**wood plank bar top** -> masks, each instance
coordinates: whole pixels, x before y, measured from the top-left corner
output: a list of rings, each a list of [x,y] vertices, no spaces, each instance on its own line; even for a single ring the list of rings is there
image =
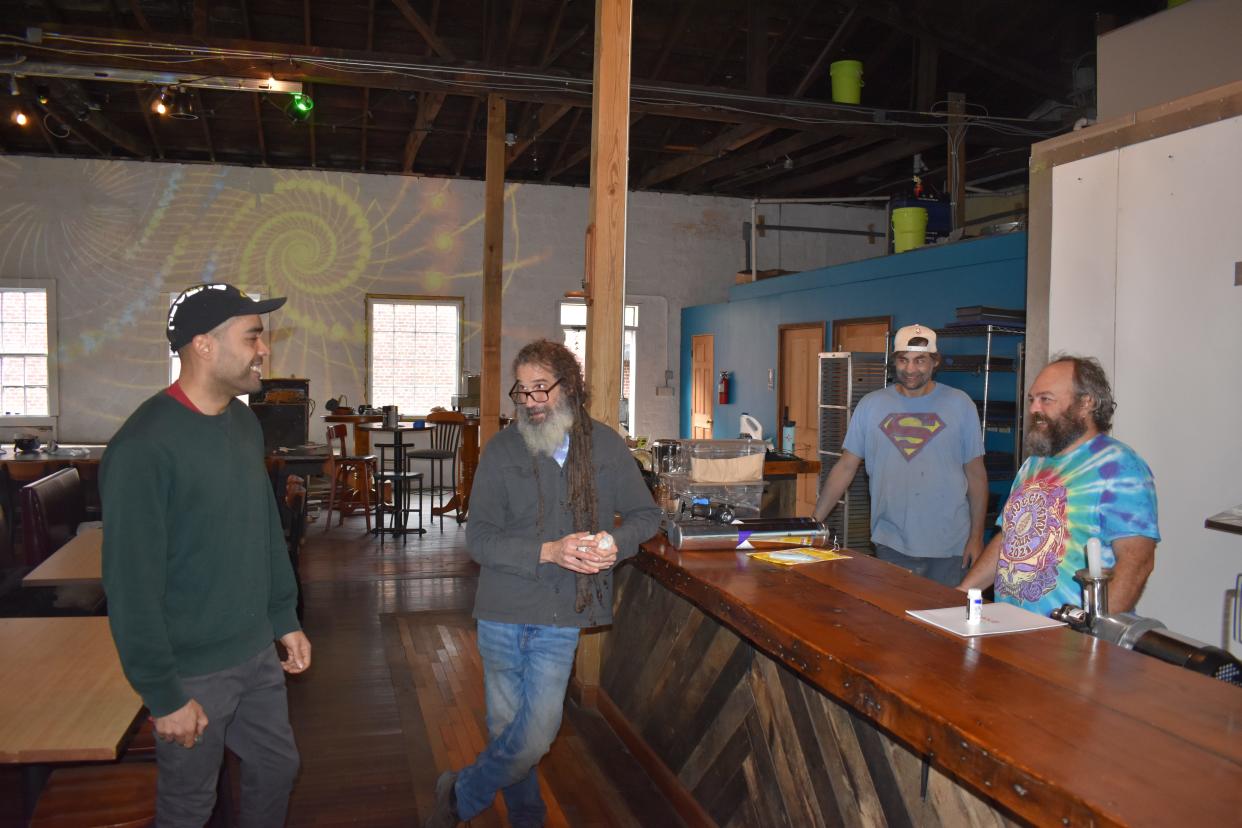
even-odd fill
[[[125,680],[106,617],[0,618],[0,734],[0,763],[44,763],[116,759],[122,739],[142,708],[141,700]]]
[[[966,640],[913,620],[904,611],[965,604],[963,594],[867,556],[848,553],[850,559],[782,568],[731,552],[677,552],[661,535],[645,543],[634,563],[645,572],[731,628],[827,694],[861,714],[977,792],[1037,825],[1237,825],[1242,814],[1242,693],[1235,687],[1063,628]]]
[[[99,584],[102,580],[102,548],[103,528],[96,527],[81,532],[24,577],[22,583],[24,587],[87,584]]]

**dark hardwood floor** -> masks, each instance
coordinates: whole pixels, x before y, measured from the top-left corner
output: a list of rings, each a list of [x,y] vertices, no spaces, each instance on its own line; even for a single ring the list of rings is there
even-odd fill
[[[419,536],[381,542],[367,535],[360,516],[324,533],[322,522],[311,523],[301,558],[305,628],[314,648],[312,669],[288,681],[290,713],[302,757],[302,770],[290,804],[289,826],[420,826],[445,755],[457,767],[480,745],[483,721],[467,722],[464,717],[481,712],[482,681],[469,620],[478,570],[465,552],[465,528],[450,519]],[[597,713],[569,705],[559,739],[540,767],[549,808],[548,826],[623,826],[638,828],[683,824]],[[420,704],[410,689],[420,680],[417,647],[434,647],[436,642],[417,644],[418,619],[406,614],[441,610],[456,639],[438,659],[451,659],[459,693],[444,693],[449,705]],[[472,821],[474,828],[507,825],[500,807]],[[13,768],[0,773],[0,798],[13,791]],[[0,828],[20,824],[12,809],[0,804]],[[455,746],[447,753],[434,743],[438,738]],[[406,653],[395,642],[394,635],[405,635]]]

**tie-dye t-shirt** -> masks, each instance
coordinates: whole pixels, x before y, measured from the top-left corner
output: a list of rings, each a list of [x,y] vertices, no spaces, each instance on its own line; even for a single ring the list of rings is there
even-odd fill
[[[1091,536],[1101,539],[1103,566],[1112,566],[1115,560],[1111,544],[1119,538],[1142,536],[1159,541],[1156,492],[1152,474],[1146,463],[1128,445],[1102,434],[1063,456],[1028,458],[1020,470],[998,522],[1004,534],[995,584],[995,600],[1013,603],[1044,616],[1065,603],[1081,605],[1081,589],[1073,579],[1075,572],[1086,567],[1085,546]]]

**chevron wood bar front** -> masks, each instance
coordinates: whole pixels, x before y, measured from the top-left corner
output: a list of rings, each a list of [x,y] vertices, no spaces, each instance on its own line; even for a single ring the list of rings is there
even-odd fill
[[[1242,807],[1242,696],[1229,685],[1064,629],[966,640],[921,624],[904,611],[962,604],[963,595],[867,556],[781,569],[732,552],[678,553],[658,537],[647,543],[634,563],[618,570],[615,621],[605,645],[599,708],[689,824],[729,826],[822,825],[1115,825],[1236,824]]]

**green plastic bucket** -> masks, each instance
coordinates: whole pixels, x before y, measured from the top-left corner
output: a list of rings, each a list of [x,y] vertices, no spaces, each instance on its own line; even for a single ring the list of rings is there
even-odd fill
[[[892,212],[892,225],[894,233],[894,252],[898,253],[921,247],[925,242],[928,214],[926,209],[921,207],[896,208]]]
[[[832,90],[832,100],[837,103],[859,104],[861,100],[863,65],[861,61],[851,60],[843,60],[830,63],[830,71]]]

